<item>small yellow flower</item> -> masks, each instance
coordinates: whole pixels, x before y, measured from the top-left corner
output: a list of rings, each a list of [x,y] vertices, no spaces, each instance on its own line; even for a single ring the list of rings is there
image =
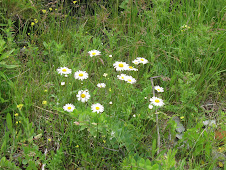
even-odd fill
[[[225,148],[223,147],[219,147],[218,150],[218,152],[222,153],[223,151],[224,153]]]
[[[33,20],[35,21],[33,22],[38,23],[38,20],[36,19]]]
[[[46,11],[46,10],[42,10],[42,11],[45,15]]]
[[[43,101],[42,104],[45,105],[47,104],[47,101]]]
[[[78,145],[74,146],[77,148],[80,146]]]
[[[23,104],[19,104],[18,106],[17,104],[17,107],[20,111],[24,105]]]
[[[44,92],[48,92],[48,90],[44,90]]]
[[[19,115],[17,112],[16,114],[14,114],[15,117]]]
[[[73,1],[74,5],[77,1]]]
[[[103,139],[103,143],[106,143],[105,139],[104,141]]]
[[[111,88],[109,88],[109,91],[111,91]]]
[[[30,35],[30,33],[27,34]]]
[[[49,11],[52,11],[54,9],[50,8],[49,7]]]
[[[219,167],[222,167],[220,168],[224,167],[224,164],[222,162],[218,162]]]
[[[48,141],[51,142],[51,138],[48,138]]]
[[[21,123],[21,121],[18,122]]]
[[[34,26],[36,24],[33,22],[31,22],[31,26]]]
[[[184,116],[181,116],[180,119],[184,119]]]
[[[56,12],[58,9],[55,9]]]
[[[27,46],[22,47],[25,49],[26,47]]]
[[[16,125],[17,124],[20,122],[16,121]]]

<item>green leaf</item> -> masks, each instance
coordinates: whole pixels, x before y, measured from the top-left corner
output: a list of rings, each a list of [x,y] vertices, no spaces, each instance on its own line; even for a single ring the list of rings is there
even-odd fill
[[[152,157],[153,159],[156,152],[156,139],[154,139],[152,145]]]
[[[13,132],[12,123],[12,119],[10,113],[7,113],[6,119],[7,123],[7,126],[11,133]]]

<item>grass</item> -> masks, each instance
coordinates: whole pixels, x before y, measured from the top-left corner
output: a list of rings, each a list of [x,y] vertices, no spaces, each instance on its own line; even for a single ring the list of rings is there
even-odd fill
[[[1,39],[5,44],[1,46],[1,56],[10,56],[0,60],[1,94],[1,131],[0,152],[1,156],[0,167],[11,169],[37,169],[44,166],[48,169],[73,169],[77,168],[96,169],[153,169],[211,169],[216,167],[223,168],[224,163],[222,158],[225,152],[225,126],[223,121],[225,117],[225,91],[224,82],[225,70],[224,66],[225,58],[224,36],[225,32],[224,15],[224,1],[205,0],[189,1],[177,1],[173,2],[168,0],[154,1],[109,1],[89,2],[79,1],[74,4],[71,0],[53,5],[42,2],[8,1],[2,0],[1,18],[2,22]],[[133,76],[137,81],[134,85],[116,78],[121,73],[114,70],[113,65],[116,61],[123,61],[135,67],[138,71],[123,71],[122,73]],[[156,96],[164,100],[165,106],[148,109],[149,99],[153,96],[150,78],[155,76],[161,77],[154,79],[154,84],[164,88],[164,93],[157,93]],[[183,138],[177,141],[176,123],[171,119],[177,115],[187,131],[183,132]],[[91,97],[86,104],[78,101],[76,96],[79,90],[89,89]],[[74,79],[74,73],[79,70],[86,71],[89,75],[88,79],[81,81]],[[100,114],[93,113],[90,106],[95,103],[101,103],[104,107],[104,112]],[[72,74],[66,77],[57,73],[57,69],[64,66],[72,69]],[[158,154],[156,113],[158,114],[161,142]],[[138,57],[145,57],[150,63],[135,65],[131,62]],[[216,120],[217,127],[204,127],[203,120]],[[63,110],[63,106],[68,103],[74,104],[76,109],[69,113]],[[90,57],[88,52],[94,49],[101,51],[101,56]],[[97,83],[106,83],[106,88],[98,88]],[[60,82],[66,82],[63,87]],[[220,133],[223,137],[215,136]],[[104,72],[109,75],[103,77]],[[21,103],[23,107],[16,107]]]

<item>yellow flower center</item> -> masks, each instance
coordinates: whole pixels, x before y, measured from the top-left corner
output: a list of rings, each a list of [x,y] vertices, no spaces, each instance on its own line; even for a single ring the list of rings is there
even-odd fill
[[[62,69],[63,73],[64,72],[68,71],[66,69]]]
[[[81,77],[84,75],[81,73],[78,75]]]
[[[131,66],[128,67],[131,69],[133,69],[133,67]]]
[[[127,80],[130,82],[133,80],[129,79]]]
[[[96,55],[95,51],[94,53],[93,51],[92,55]]]
[[[71,107],[68,107],[68,110],[71,110]]]
[[[160,89],[157,89],[157,91],[160,91]]]
[[[141,59],[139,60],[144,61],[144,59]]]
[[[96,110],[99,110],[101,108],[97,107],[96,106]]]
[[[85,94],[81,94],[81,97],[84,98],[85,98],[86,95]]]
[[[121,79],[124,79],[124,77],[121,77]]]
[[[123,67],[123,64],[119,64],[119,67]]]
[[[155,102],[158,103],[161,101],[157,99],[156,98]]]

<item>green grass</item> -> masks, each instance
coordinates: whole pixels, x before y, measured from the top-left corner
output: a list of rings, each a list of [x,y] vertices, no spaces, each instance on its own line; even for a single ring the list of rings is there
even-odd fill
[[[1,56],[8,54],[8,58],[0,61],[1,95],[0,128],[4,130],[0,134],[1,158],[0,167],[12,169],[20,168],[37,169],[44,164],[47,169],[73,169],[77,168],[94,169],[128,169],[132,167],[136,169],[211,169],[217,166],[221,168],[222,158],[214,158],[213,153],[225,154],[225,139],[214,139],[214,131],[221,129],[225,132],[224,117],[225,89],[224,85],[225,67],[225,31],[224,14],[225,8],[223,0],[171,1],[167,0],[151,1],[141,1],[121,0],[107,2],[103,1],[85,3],[81,0],[73,4],[71,0],[48,7],[44,2],[34,3],[14,0],[10,1],[2,0],[1,17],[2,22],[1,39],[6,45],[1,50]],[[112,66],[117,61],[123,61],[137,68],[138,72],[126,71],[121,72],[132,76],[138,81],[133,85],[117,79],[118,72]],[[164,100],[165,106],[149,110],[149,99],[153,96],[150,78],[155,76],[161,76],[154,80],[154,84],[164,88],[164,93],[155,94]],[[176,125],[172,118],[175,115],[179,117],[186,130],[182,139],[175,143]],[[89,89],[91,97],[86,104],[77,100],[76,94],[81,90]],[[156,109],[158,113],[161,140],[160,153],[157,155]],[[80,69],[89,73],[89,78],[83,81],[75,80],[74,73]],[[64,66],[72,69],[72,73],[67,78],[57,73],[57,69]],[[95,103],[101,103],[104,107],[104,112],[100,114],[93,113],[90,106]],[[210,127],[203,128],[202,120],[214,120],[218,123],[214,130]],[[135,65],[131,62],[138,57],[145,57],[150,63]],[[74,104],[76,109],[71,113],[65,112],[62,107],[68,103]],[[94,49],[101,51],[101,56],[90,57],[87,52]],[[106,83],[106,88],[97,88],[97,83]],[[12,64],[20,66],[15,68],[9,68]],[[20,104],[24,104],[21,110],[16,106]],[[64,87],[59,83],[65,82]],[[33,26],[30,24],[38,20]],[[188,28],[181,28],[186,24]],[[11,54],[6,53],[13,49]],[[41,103],[47,101],[46,105]],[[43,13],[44,8],[47,12]],[[108,74],[105,78],[104,73]]]

